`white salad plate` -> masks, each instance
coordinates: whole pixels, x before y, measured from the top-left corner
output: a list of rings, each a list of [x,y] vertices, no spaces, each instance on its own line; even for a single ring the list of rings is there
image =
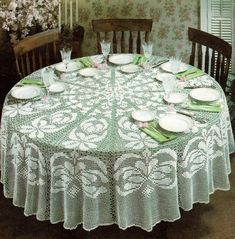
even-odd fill
[[[178,133],[187,131],[191,129],[193,125],[193,120],[189,117],[181,114],[175,113],[170,113],[172,114],[168,114],[159,119],[159,126],[164,129],[168,131]]]
[[[152,121],[153,120],[155,116],[153,112],[146,110],[140,110],[132,112],[132,118],[137,121],[144,122]]]
[[[133,60],[133,56],[128,54],[114,54],[116,55],[111,55],[109,58],[109,62],[117,65],[125,65],[131,63]]]
[[[64,91],[66,87],[64,83],[58,82],[54,83],[49,86],[49,91],[55,93],[59,93]]]
[[[163,82],[165,79],[172,78],[172,74],[170,73],[158,73],[155,78],[159,81]]]
[[[17,87],[12,89],[11,94],[14,98],[24,100],[30,99],[40,96],[42,93],[41,88],[40,88],[36,86],[25,86],[21,87]]]
[[[79,70],[80,68],[79,64],[75,62],[70,62],[67,64],[67,68],[66,65],[62,62],[58,64],[55,67],[55,68],[58,72],[67,73],[73,72]]]
[[[192,90],[191,90],[189,94],[192,99],[204,102],[212,102],[218,100],[221,96],[219,91],[215,89],[209,88],[197,88]]]
[[[120,67],[120,71],[124,72],[122,73],[127,73],[129,74],[138,72],[142,70],[142,68],[137,65],[133,64],[128,64]]]
[[[164,63],[160,66],[162,70],[169,72],[172,72],[172,66],[170,61],[165,63]],[[181,63],[179,67],[178,72],[182,72],[188,70],[191,66],[188,65],[184,63]]]
[[[183,93],[176,92],[172,92],[174,93],[170,93],[167,97],[167,95],[163,95],[165,96],[163,97],[166,102],[173,104],[177,104],[184,103],[187,99],[187,95]]]
[[[84,68],[80,70],[79,69],[79,74],[85,77],[92,77],[98,74],[98,70],[97,68],[89,67],[88,68]]]

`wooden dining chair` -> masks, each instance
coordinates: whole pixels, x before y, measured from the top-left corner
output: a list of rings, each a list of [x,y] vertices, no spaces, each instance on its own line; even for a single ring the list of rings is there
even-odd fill
[[[216,79],[216,80],[221,86],[226,94],[226,84],[229,71],[230,64],[232,51],[232,46],[227,42],[213,35],[203,31],[189,27],[188,30],[188,38],[192,43],[192,48],[190,57],[189,64],[196,66],[196,64],[198,68],[203,70],[211,76]]]
[[[112,44],[111,43],[112,52],[115,53],[119,52],[120,53],[140,53],[141,49],[141,45],[143,41],[149,41],[149,35],[151,31],[152,27],[152,19],[99,19],[97,20],[92,20],[92,24],[93,30],[97,35],[97,45],[98,53],[101,53],[100,41],[104,39],[105,40],[109,40]]]
[[[17,71],[21,78],[22,78],[36,70],[48,65],[55,63],[59,61],[59,54],[58,47],[57,43],[59,39],[59,29],[54,29],[35,34],[27,37],[15,44],[13,48],[15,54]]]
[[[14,54],[15,52],[16,66],[20,78],[22,78],[36,70],[55,63],[61,61],[61,59],[59,50],[61,46],[59,45],[60,35],[59,29],[52,29],[29,36],[20,41],[13,46]],[[84,34],[84,27],[78,26],[73,32],[73,38],[71,43],[73,50],[72,54],[72,58],[81,57],[81,45],[83,40]]]

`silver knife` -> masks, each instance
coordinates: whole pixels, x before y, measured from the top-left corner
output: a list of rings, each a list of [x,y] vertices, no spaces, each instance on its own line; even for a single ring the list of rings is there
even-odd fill
[[[163,64],[164,63],[165,63],[169,61],[169,59],[164,60],[160,61],[157,63],[152,65],[152,69],[153,68],[157,67]]]

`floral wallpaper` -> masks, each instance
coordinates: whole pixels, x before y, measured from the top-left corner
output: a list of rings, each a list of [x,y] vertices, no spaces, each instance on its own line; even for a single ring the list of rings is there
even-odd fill
[[[187,30],[189,26],[199,28],[200,15],[200,0],[78,0],[78,24],[82,25],[85,29],[85,34],[83,46],[83,55],[91,55],[97,53],[96,44],[96,34],[92,32],[91,19],[112,18],[153,18],[153,23],[151,37],[154,44],[154,54],[165,56],[180,56],[184,61],[188,62],[189,54],[191,46],[188,41]],[[74,8],[73,20],[75,23],[75,6]],[[2,0],[2,2],[9,2],[9,0]],[[69,8],[68,10],[68,19],[69,17]]]
[[[152,30],[151,37],[154,44],[154,53],[158,55],[167,56],[180,56],[184,60],[188,62],[189,54],[191,47],[190,43],[188,41],[187,31],[189,26],[197,28],[199,27],[200,15],[200,0],[79,0],[79,24],[85,28],[85,37],[83,45],[83,51],[84,55],[90,55],[96,53],[96,34],[92,32],[91,19],[112,18],[151,18],[154,20]]]

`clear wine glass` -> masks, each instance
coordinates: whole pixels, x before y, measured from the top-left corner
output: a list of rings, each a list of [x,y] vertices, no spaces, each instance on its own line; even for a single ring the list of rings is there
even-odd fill
[[[101,48],[101,50],[106,63],[107,65],[107,58],[110,52],[111,42],[103,40],[100,42]]]
[[[176,75],[179,71],[181,63],[181,59],[177,57],[171,57],[169,61],[170,67],[171,65],[171,70],[174,75],[175,77]]]
[[[65,65],[66,70],[71,59],[71,55],[72,49],[70,48],[64,48],[60,50],[62,62],[65,64]]]
[[[143,47],[143,51],[145,58],[146,56],[147,62],[149,62],[152,56],[153,50],[153,43],[151,42],[144,42],[142,46]]]
[[[163,86],[165,94],[164,100],[165,99],[167,104],[169,105],[170,103],[170,96],[172,92],[176,89],[176,83],[175,76],[173,75],[166,75],[168,76],[163,76],[162,81]],[[172,107],[174,107],[173,103],[172,105],[171,103]],[[167,110],[168,112],[168,109]]]
[[[51,67],[48,67],[44,68],[41,72],[42,77],[44,85],[45,85],[46,90],[46,94],[45,101],[47,105],[50,105],[51,103],[50,95],[49,90],[50,85],[55,82],[54,81],[53,79],[54,77],[54,72],[52,68]]]

